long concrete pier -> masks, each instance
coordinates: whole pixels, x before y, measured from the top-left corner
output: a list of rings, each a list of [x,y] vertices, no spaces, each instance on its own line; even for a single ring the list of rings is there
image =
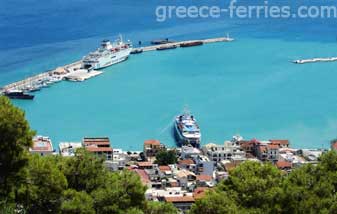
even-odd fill
[[[156,48],[165,47],[175,46],[179,47],[182,44],[184,43],[199,42],[199,41],[204,43],[204,44],[222,42],[230,42],[235,40],[233,38],[225,37],[220,37],[218,38],[213,38],[197,40],[190,40],[186,41],[172,42],[165,44],[154,45],[148,46],[143,47],[135,48],[137,50],[141,50],[144,52],[150,51],[154,51],[158,49]]]
[[[4,92],[9,90],[22,89],[35,83],[48,78],[52,76],[57,76],[55,77],[63,78],[76,74],[76,71],[81,68],[82,61],[80,60],[63,66],[61,66],[53,70],[50,70],[27,78],[7,85],[0,88],[0,95]],[[175,45],[175,46],[179,47],[180,44],[185,43],[195,42],[199,41],[205,43],[203,44],[222,42],[229,42],[234,41],[234,39],[227,36],[228,37],[211,38],[207,39],[195,40],[182,41],[159,45],[145,46],[146,47],[134,48],[136,49],[140,49],[145,52],[148,51],[153,51],[160,47],[167,47]],[[97,76],[95,75],[91,75],[90,77]]]

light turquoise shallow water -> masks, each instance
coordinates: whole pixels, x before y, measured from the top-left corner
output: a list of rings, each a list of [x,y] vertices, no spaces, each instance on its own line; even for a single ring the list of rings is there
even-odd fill
[[[203,136],[202,143],[214,142],[221,143],[235,134],[242,134],[246,139],[255,138],[261,139],[280,138],[290,139],[293,147],[327,147],[330,139],[335,138],[337,131],[337,85],[335,81],[337,74],[337,63],[324,63],[297,65],[289,62],[296,58],[335,56],[337,47],[332,43],[327,43],[262,39],[237,38],[234,43],[220,43],[185,49],[179,49],[162,52],[151,52],[133,56],[127,61],[104,70],[104,74],[98,77],[82,83],[63,82],[37,93],[34,102],[16,101],[14,103],[24,109],[33,129],[37,130],[38,134],[51,136],[55,147],[61,141],[79,141],[85,136],[109,136],[113,147],[127,149],[141,149],[145,139],[155,138],[170,146],[175,145],[171,134],[171,128],[174,116],[181,112],[186,104],[199,121]]]

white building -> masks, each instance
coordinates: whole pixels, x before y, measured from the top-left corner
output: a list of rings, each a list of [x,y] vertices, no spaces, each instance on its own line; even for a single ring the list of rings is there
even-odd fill
[[[59,151],[60,155],[66,157],[70,156],[74,156],[76,151],[78,148],[82,148],[83,147],[81,142],[63,142],[59,143]]]
[[[206,156],[204,155],[197,155],[199,156],[194,156],[193,159],[195,161],[196,167],[196,173],[200,174],[204,174],[208,175],[213,176],[213,174],[215,162],[211,160]]]
[[[181,149],[181,159],[186,159],[190,158],[194,156],[201,155],[201,151],[199,149],[189,146],[183,146]]]
[[[226,141],[223,145],[211,144],[213,143],[205,145],[202,149],[205,155],[207,155],[210,160],[212,160],[217,163],[221,162],[223,160],[246,160],[245,155],[246,155],[244,151],[240,148],[240,146],[232,142]]]

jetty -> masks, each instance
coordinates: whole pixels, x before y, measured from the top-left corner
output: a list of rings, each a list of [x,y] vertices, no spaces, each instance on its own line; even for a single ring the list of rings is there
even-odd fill
[[[308,59],[294,60],[293,63],[298,64],[312,63],[323,62],[332,62],[337,61],[337,57],[330,57],[328,58],[316,58]]]
[[[81,60],[62,66],[58,67],[58,68],[34,75],[23,80],[18,81],[4,86],[0,88],[0,95],[6,91],[15,90],[24,90],[35,84],[47,81],[48,84],[50,84],[50,79],[55,79],[75,81],[83,81],[96,76],[102,74],[102,72],[93,70],[89,71],[81,68],[82,66],[82,60]],[[174,42],[172,42],[165,44],[154,45],[135,48],[132,50],[141,52],[155,51],[164,48],[168,48],[172,46],[180,47],[180,45],[185,43],[202,42],[202,44],[216,43],[221,42],[230,42],[235,40],[227,35],[226,37],[211,38],[207,39],[193,40]]]
[[[154,45],[142,47],[136,48],[133,49],[138,50],[142,50],[142,52],[155,51],[162,48],[176,47],[180,47],[180,45],[186,43],[201,42],[204,44],[222,42],[230,42],[234,41],[234,39],[227,36],[228,37],[211,38],[207,39],[195,40],[191,40],[175,42],[172,42],[164,44]]]

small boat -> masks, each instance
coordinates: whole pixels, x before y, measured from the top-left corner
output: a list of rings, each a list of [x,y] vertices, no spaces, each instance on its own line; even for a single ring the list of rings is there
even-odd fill
[[[176,45],[172,45],[170,46],[163,46],[156,48],[156,50],[160,51],[164,50],[175,49],[178,47]]]
[[[50,84],[49,86],[48,81],[43,82],[41,83],[41,87],[44,88],[50,87]]]
[[[4,95],[11,99],[19,99],[32,100],[34,99],[34,95],[31,95],[26,93],[21,90],[13,90],[9,91],[5,91],[4,94]]]
[[[25,92],[33,92],[40,91],[41,90],[39,86],[37,85],[30,85],[26,86],[23,90]]]
[[[59,82],[63,80],[63,78],[58,76],[54,76],[50,78],[49,81],[54,82],[52,83],[56,83]]]
[[[164,44],[173,43],[174,41],[167,40],[169,39],[167,37],[166,39],[160,40],[152,40],[151,43],[153,45],[160,45]]]
[[[189,145],[198,148],[200,147],[201,135],[200,129],[198,124],[196,120],[193,115],[192,115],[187,111],[186,110],[183,114],[176,117],[174,125],[174,130],[176,139],[178,146]]]
[[[130,54],[139,54],[143,52],[143,49],[135,49],[131,51]]]
[[[181,42],[180,47],[188,47],[199,46],[205,44],[201,41],[192,41],[194,42],[188,42],[182,43]]]

